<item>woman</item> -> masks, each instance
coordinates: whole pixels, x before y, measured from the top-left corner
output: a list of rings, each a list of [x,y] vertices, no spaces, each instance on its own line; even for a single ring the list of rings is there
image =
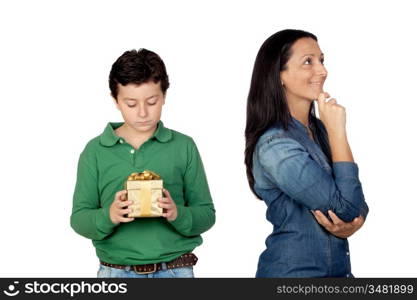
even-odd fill
[[[352,277],[350,266],[350,258],[347,238],[362,226],[368,212],[358,175],[358,168],[354,161],[348,142],[345,126],[345,109],[333,99],[326,101],[330,94],[323,92],[323,85],[328,73],[323,64],[324,58],[314,34],[299,30],[284,30],[276,33],[266,40],[260,49],[255,62],[248,99],[247,110],[245,161],[250,188],[258,198],[264,200],[267,205],[267,218],[273,225],[273,232],[266,240],[267,249],[260,256],[256,277]],[[315,117],[314,101],[317,101],[320,119]]]

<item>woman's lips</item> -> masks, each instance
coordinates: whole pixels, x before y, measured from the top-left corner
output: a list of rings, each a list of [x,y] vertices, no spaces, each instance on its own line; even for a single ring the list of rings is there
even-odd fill
[[[322,88],[323,86],[323,82],[313,82],[309,84],[311,85],[311,86],[315,88]]]

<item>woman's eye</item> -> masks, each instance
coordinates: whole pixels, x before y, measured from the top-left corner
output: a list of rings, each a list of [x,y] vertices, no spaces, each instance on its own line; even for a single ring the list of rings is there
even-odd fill
[[[130,104],[126,105],[130,108],[132,108],[136,106],[134,105],[128,105]]]
[[[156,100],[155,102],[148,102],[148,105],[155,105],[156,104]]]
[[[311,59],[309,58],[303,63],[306,64],[311,64]]]
[[[324,59],[321,59],[321,64],[324,64]]]

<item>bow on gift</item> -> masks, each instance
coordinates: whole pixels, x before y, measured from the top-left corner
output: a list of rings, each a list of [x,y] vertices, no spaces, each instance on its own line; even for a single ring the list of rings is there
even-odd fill
[[[140,173],[132,173],[128,178],[128,180],[158,180],[162,178],[157,174],[156,173],[149,170],[146,170]]]

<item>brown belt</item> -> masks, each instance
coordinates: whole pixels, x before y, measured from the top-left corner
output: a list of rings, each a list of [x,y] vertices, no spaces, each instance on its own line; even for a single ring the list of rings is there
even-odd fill
[[[182,255],[179,257],[169,262],[165,262],[167,269],[171,269],[179,267],[192,266],[196,264],[198,259],[195,254],[191,253],[187,253]],[[139,274],[147,274],[162,270],[162,263],[153,263],[155,264],[133,265],[130,266],[135,272]],[[102,265],[114,268],[120,269],[124,269],[129,266],[123,265],[112,264],[100,261]]]

